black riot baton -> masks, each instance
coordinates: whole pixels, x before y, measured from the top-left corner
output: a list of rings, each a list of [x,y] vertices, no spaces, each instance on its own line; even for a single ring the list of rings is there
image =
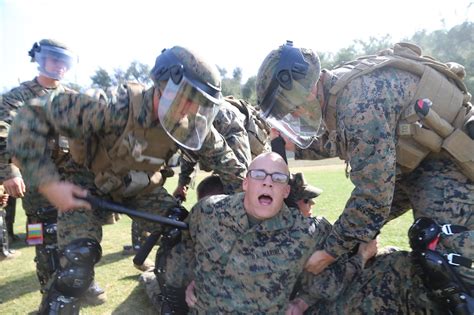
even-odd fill
[[[187,223],[159,215],[144,212],[133,209],[128,208],[122,205],[109,201],[88,194],[86,197],[76,197],[76,198],[85,200],[91,204],[93,208],[98,208],[135,217],[147,220],[154,222],[163,224],[181,229],[188,229]]]
[[[138,251],[133,259],[133,263],[139,266],[143,265],[149,254],[153,248],[158,242],[158,241],[161,235],[162,237],[162,232],[152,232],[147,238]],[[165,237],[169,235],[169,234],[173,235],[174,233],[178,233],[178,230],[174,229],[168,230],[165,229]],[[178,203],[180,205],[181,205],[183,201],[181,197],[177,197]],[[183,222],[181,221],[176,221],[179,222]]]

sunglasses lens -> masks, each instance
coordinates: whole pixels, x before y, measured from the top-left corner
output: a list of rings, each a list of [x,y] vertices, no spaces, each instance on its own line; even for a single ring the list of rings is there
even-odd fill
[[[250,170],[249,173],[251,178],[258,180],[264,180],[267,174],[264,171],[260,170]]]
[[[280,173],[273,173],[272,176],[272,181],[278,183],[286,183],[288,180],[289,179],[288,175]]]

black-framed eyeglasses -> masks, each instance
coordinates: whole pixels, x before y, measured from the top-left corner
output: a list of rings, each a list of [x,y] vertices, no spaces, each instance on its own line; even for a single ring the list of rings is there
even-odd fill
[[[265,170],[259,169],[248,170],[247,176],[248,176],[253,179],[260,180],[265,180],[265,178],[269,175],[271,176],[272,182],[276,183],[285,184],[287,183],[289,179],[289,175],[280,172],[268,173]]]

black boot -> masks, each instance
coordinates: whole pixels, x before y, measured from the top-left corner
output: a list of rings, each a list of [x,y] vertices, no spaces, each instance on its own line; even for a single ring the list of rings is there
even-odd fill
[[[84,294],[81,299],[84,304],[96,306],[94,305],[100,305],[105,303],[107,298],[105,291],[101,288],[98,285],[95,281],[93,281],[86,292]]]

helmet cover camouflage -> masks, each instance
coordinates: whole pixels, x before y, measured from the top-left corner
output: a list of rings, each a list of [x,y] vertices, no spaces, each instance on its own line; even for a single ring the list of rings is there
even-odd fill
[[[176,46],[163,51],[156,59],[155,65],[151,71],[151,76],[157,89],[160,93],[160,99],[154,110],[163,128],[174,141],[185,148],[192,150],[199,150],[207,134],[211,128],[214,118],[218,111],[218,107],[224,102],[221,91],[221,81],[216,67],[205,60],[199,55],[184,47]]]
[[[277,49],[272,51],[267,55],[259,68],[256,81],[256,86],[257,102],[260,104],[267,93],[271,83],[274,78],[282,53],[283,48],[287,45],[282,45]],[[319,79],[321,68],[320,61],[318,55],[310,49],[300,48],[300,50],[305,60],[309,65],[306,76],[298,80],[301,85],[306,88],[308,94],[312,92],[310,91]]]
[[[160,55],[156,59],[155,64],[151,72],[151,76],[156,86],[160,87],[161,81],[166,81],[174,73],[166,74],[169,69],[177,63],[181,64],[185,75],[194,80],[202,82],[220,92],[221,88],[221,80],[216,66],[208,62],[201,56],[187,48],[179,46],[175,46],[169,49],[164,49]]]
[[[262,117],[273,127],[284,133],[290,140],[302,148],[307,148],[318,134],[322,117],[320,104],[316,96],[315,88],[320,76],[320,65],[319,58],[312,50],[293,47],[293,42],[289,41],[277,50],[273,50],[264,60],[257,74],[257,99],[262,112]]]

